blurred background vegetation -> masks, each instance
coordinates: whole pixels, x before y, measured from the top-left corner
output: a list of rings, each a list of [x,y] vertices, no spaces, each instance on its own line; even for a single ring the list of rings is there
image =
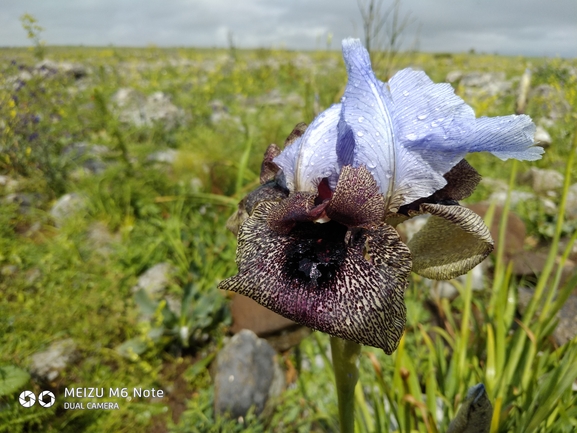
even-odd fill
[[[269,143],[281,144],[297,122],[310,122],[317,113],[340,100],[347,74],[338,51],[296,52],[277,50],[204,50],[196,49],[51,47],[43,45],[37,23],[26,19],[35,48],[0,49],[0,380],[0,432],[40,431],[200,431],[337,431],[337,409],[326,335],[315,333],[279,358],[281,364],[298,372],[273,409],[263,417],[248,416],[241,422],[213,416],[213,391],[208,367],[230,330],[229,296],[215,289],[219,281],[235,273],[235,237],[224,229],[226,220],[245,193],[257,186],[262,155]],[[558,346],[551,339],[556,313],[577,284],[575,278],[562,282],[557,268],[570,255],[575,227],[563,217],[563,203],[575,178],[574,158],[577,103],[577,64],[575,60],[507,57],[470,53],[464,54],[395,53],[395,69],[409,66],[424,70],[435,82],[443,82],[450,72],[500,73],[512,85],[501,92],[470,91],[456,80],[456,91],[483,117],[513,113],[520,78],[528,67],[532,72],[531,87],[547,86],[548,92],[530,98],[525,112],[537,120],[543,119],[552,139],[543,159],[534,163],[504,163],[487,154],[472,155],[469,161],[483,176],[512,184],[531,167],[553,169],[563,175],[565,184],[552,200],[560,211],[551,216],[539,202],[522,202],[515,209],[527,226],[529,239],[550,249],[547,264],[537,280],[529,283],[535,296],[522,315],[517,309],[519,284],[499,251],[494,255],[492,277],[484,290],[472,292],[471,279],[458,288],[460,295],[454,300],[433,300],[429,287],[416,275],[406,295],[408,318],[406,334],[398,351],[390,358],[374,348],[363,348],[357,418],[359,431],[445,431],[469,387],[483,381],[495,408],[492,432],[570,432],[577,428],[577,394],[572,387],[577,375],[577,340]],[[118,399],[120,410],[64,411],[61,400],[50,408],[23,408],[16,402],[20,391],[51,389],[58,395],[69,387],[141,387],[167,390],[164,399]],[[52,379],[30,374],[33,356],[57,340],[73,340],[76,360]],[[160,262],[169,264],[171,271],[166,291],[156,299],[133,294],[140,275]],[[490,184],[482,184],[469,202],[486,200],[494,192]],[[384,80],[389,73],[388,64],[375,71]],[[551,119],[550,112],[560,105],[562,109]],[[62,196],[74,206],[62,207]]]

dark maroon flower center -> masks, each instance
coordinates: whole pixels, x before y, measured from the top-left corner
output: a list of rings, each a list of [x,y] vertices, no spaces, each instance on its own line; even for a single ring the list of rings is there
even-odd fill
[[[333,278],[346,256],[345,236],[348,228],[334,221],[322,224],[307,222],[298,223],[292,230],[289,236],[299,239],[288,248],[285,273],[291,277],[303,283],[312,283],[316,287],[325,285]]]

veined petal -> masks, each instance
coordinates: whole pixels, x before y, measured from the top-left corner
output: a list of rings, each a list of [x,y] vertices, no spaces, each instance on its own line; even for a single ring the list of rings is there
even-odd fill
[[[285,148],[282,153],[273,160],[283,171],[287,188],[292,192],[300,191],[313,192],[322,178],[329,178],[330,185],[334,189],[338,177],[337,168],[337,155],[336,151],[338,132],[337,126],[340,118],[341,104],[336,104],[318,115],[305,131],[304,135]]]
[[[389,81],[389,87],[395,108],[393,117],[398,134],[398,139],[402,146],[411,151],[419,154],[431,169],[442,174],[447,172],[469,152],[469,142],[464,138],[470,135],[474,128],[475,116],[473,109],[454,93],[452,86],[447,83],[434,83],[424,72],[405,69],[395,74]]]
[[[355,142],[353,153],[353,166],[365,165],[377,182],[385,198],[385,205],[388,210],[394,210],[400,206],[414,201],[419,198],[428,196],[445,185],[444,175],[433,170],[418,153],[411,152],[401,144],[398,135],[399,131],[395,126],[395,118],[393,101],[387,87],[376,78],[372,70],[368,53],[362,46],[359,40],[347,39],[343,41],[343,55],[349,76],[349,80],[343,97],[342,117],[347,126],[339,125],[339,140],[352,137]],[[341,161],[349,162],[350,147],[339,149]]]
[[[469,209],[458,205],[448,206],[437,204],[422,204],[420,210],[431,214],[424,227],[412,237],[408,244],[413,257],[413,272],[430,279],[447,280],[466,273],[486,258],[493,249],[493,241],[489,231],[481,217]]]
[[[493,118],[483,117],[476,119],[475,128],[472,135],[468,138],[471,144],[469,152],[476,152],[487,151],[503,160],[511,158],[521,160],[527,160],[532,161],[541,159],[544,150],[542,147],[534,145],[534,135],[536,128],[530,117],[526,115],[509,115],[511,116],[491,117]]]
[[[389,354],[395,350],[404,330],[406,310],[403,300],[411,267],[411,259],[409,251],[392,227],[385,224],[373,229],[359,229],[351,230],[333,221],[323,224],[308,222],[298,224],[288,234],[279,234],[268,225],[269,214],[280,205],[272,202],[261,202],[240,228],[237,253],[238,274],[221,282],[218,288],[235,291],[249,297],[264,306],[302,325],[345,339],[380,348]]]

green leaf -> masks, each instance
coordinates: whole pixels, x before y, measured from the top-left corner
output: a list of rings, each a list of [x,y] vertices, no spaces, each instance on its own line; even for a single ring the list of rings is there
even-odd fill
[[[0,366],[0,396],[8,395],[14,393],[27,383],[30,379],[29,373],[15,366],[8,365],[6,366]]]

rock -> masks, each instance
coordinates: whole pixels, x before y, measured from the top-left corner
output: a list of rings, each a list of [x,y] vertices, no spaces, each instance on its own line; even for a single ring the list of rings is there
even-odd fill
[[[512,89],[512,83],[506,80],[505,72],[484,73],[482,72],[469,72],[471,73],[464,74],[460,80],[460,84],[465,88],[465,94],[471,96],[479,96],[479,94],[484,94],[490,96],[496,96],[507,92]]]
[[[231,115],[227,106],[220,100],[214,100],[209,103],[211,108],[212,112],[210,119],[212,124],[218,124],[222,122],[232,123],[242,128],[242,122],[240,117]]]
[[[50,382],[54,381],[69,364],[75,362],[79,357],[76,344],[72,339],[66,339],[61,341],[53,342],[46,351],[39,352],[31,356],[31,365],[30,370],[32,374],[38,377],[43,381]]]
[[[558,323],[557,326],[553,332],[552,336],[556,343],[560,346],[567,343],[577,336],[577,295],[571,293],[565,303],[557,314]],[[525,311],[534,294],[534,290],[523,287],[518,287],[518,309],[522,315]],[[541,305],[545,300],[544,296],[541,300]],[[542,305],[538,307],[538,311],[541,311]]]
[[[528,171],[519,177],[520,184],[529,185],[536,194],[546,194],[552,191],[558,191],[563,186],[564,178],[562,174],[555,170],[545,169],[540,169],[532,166]]]
[[[504,241],[505,248],[504,253],[506,263],[510,260],[512,256],[524,250],[524,244],[526,236],[526,228],[524,223],[514,212],[508,212],[507,228]],[[499,238],[499,228],[501,220],[503,217],[503,205],[496,205],[491,225],[489,228],[491,235],[495,243],[494,251],[497,251],[501,242]],[[479,203],[466,206],[479,215],[484,218],[490,206],[488,203]]]
[[[69,193],[60,197],[52,207],[50,211],[50,214],[54,220],[57,227],[60,227],[65,224],[67,220],[77,213],[85,210],[87,205],[86,199],[78,193]]]
[[[0,187],[2,191],[3,194],[9,194],[13,193],[18,190],[19,183],[18,181],[5,175],[0,175]]]
[[[51,60],[45,59],[35,65],[35,73],[47,77],[52,76],[58,74],[63,74],[68,75],[76,79],[80,79],[88,75],[88,69],[84,65],[80,64],[76,64],[68,62],[55,62]]]
[[[146,122],[146,117],[143,108],[146,102],[146,96],[132,88],[120,88],[111,98],[112,103],[116,106],[118,115],[120,121],[138,126],[143,126]]]
[[[510,204],[513,209],[525,201],[539,201],[543,207],[544,212],[549,215],[555,215],[558,211],[556,204],[551,200],[545,197],[538,196],[533,193],[515,190],[511,192]],[[495,203],[500,206],[504,206],[507,196],[507,191],[499,191],[491,194],[488,200],[489,203]]]
[[[459,294],[456,283],[464,287],[466,286],[468,277],[466,273],[452,280],[434,280],[424,279],[426,285],[430,287],[430,292],[433,299],[440,299],[444,298],[452,300],[456,298]],[[472,273],[472,283],[471,287],[473,291],[480,291],[486,289],[486,276],[489,265],[489,261],[485,260],[468,272]]]
[[[557,315],[559,320],[558,324],[553,334],[553,336],[558,345],[564,345],[573,339],[577,334],[577,295],[571,294]]]
[[[156,92],[147,97],[143,94],[132,88],[121,88],[112,96],[111,100],[115,108],[114,109],[118,116],[120,121],[132,124],[137,127],[146,126],[152,126],[156,123],[160,123],[164,125],[166,129],[172,129],[185,120],[185,115],[183,110],[172,104],[170,97],[162,92]]]
[[[276,351],[283,352],[297,345],[312,332],[310,329],[299,325],[291,320],[284,317],[262,306],[246,296],[235,294],[232,301],[231,307],[231,311],[233,323],[231,330],[235,335],[245,329],[250,330],[260,337],[266,338],[266,339]]]
[[[146,160],[148,161],[162,163],[170,164],[174,164],[176,160],[178,155],[178,151],[173,149],[166,149],[168,150],[163,150],[155,152],[147,156]]]
[[[480,182],[481,185],[483,185],[489,189],[496,192],[507,192],[508,188],[508,183],[500,179],[496,179],[487,177],[483,177]]]
[[[396,228],[403,242],[406,243],[423,227],[429,218],[429,214],[422,215],[418,215],[412,218],[408,219],[402,223],[397,225]]]
[[[184,120],[184,112],[173,104],[169,96],[162,92],[155,92],[147,98],[145,109],[145,115],[148,124],[153,124],[160,121],[168,130],[174,128]]]
[[[451,83],[458,82],[463,76],[463,72],[459,70],[453,70],[455,71],[450,71],[447,75],[445,79],[446,82]]]
[[[250,330],[260,337],[269,335],[297,325],[295,322],[280,315],[262,306],[252,299],[242,295],[235,294],[232,301],[231,308],[233,323],[231,330],[235,334],[244,329]]]
[[[80,142],[69,145],[62,151],[62,156],[73,164],[79,166],[84,174],[101,174],[106,168],[106,164],[102,161],[102,157],[109,151],[108,147],[103,145],[92,145],[84,142]]]
[[[38,207],[45,198],[42,194],[20,193],[12,193],[5,196],[1,201],[5,204],[17,204],[21,213],[26,213],[33,207]]]
[[[214,383],[214,401],[215,413],[221,415],[228,414],[234,418],[244,417],[250,408],[254,406],[256,415],[262,413],[268,400],[280,394],[284,385],[284,376],[276,361],[276,354],[273,348],[264,340],[257,337],[252,331],[244,330],[234,336],[224,347],[217,356],[215,364]]]
[[[284,352],[294,347],[298,346],[303,339],[307,337],[312,333],[312,329],[302,326],[298,326],[283,330],[278,333],[273,334],[266,337],[266,341],[278,352]]]
[[[532,103],[537,105],[537,111],[541,113],[546,113],[545,117],[554,121],[560,120],[567,114],[571,112],[571,105],[565,98],[562,91],[548,84],[542,84],[532,89],[530,93],[530,99]]]
[[[535,132],[534,139],[535,143],[536,143],[544,147],[546,147],[552,144],[552,140],[550,134],[545,130],[543,126],[538,125]]]
[[[100,222],[95,222],[88,227],[87,236],[91,250],[101,255],[106,256],[112,253],[114,244],[120,242],[120,234],[112,234],[104,223]]]
[[[547,248],[535,251],[521,251],[510,258],[512,259],[513,265],[512,274],[530,280],[537,281],[545,267],[549,252]],[[576,269],[575,263],[571,260],[567,260],[565,263],[561,273],[561,278],[560,285],[562,286],[572,276]],[[551,278],[551,281],[557,271],[559,260],[556,261]]]
[[[135,293],[139,290],[144,290],[151,299],[155,300],[160,298],[170,283],[171,278],[174,273],[174,269],[173,265],[167,262],[161,262],[148,269],[139,277],[136,285],[132,287],[131,292]]]
[[[577,220],[577,183],[570,186],[568,191],[565,211],[566,213],[566,218],[569,220]]]

